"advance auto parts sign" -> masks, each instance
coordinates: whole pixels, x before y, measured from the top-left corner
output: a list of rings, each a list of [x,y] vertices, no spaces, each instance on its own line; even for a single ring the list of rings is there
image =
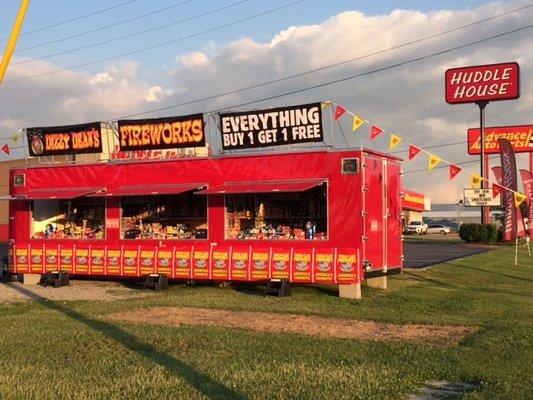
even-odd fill
[[[126,151],[178,148],[197,147],[204,147],[206,143],[205,138],[203,114],[195,114],[186,116],[136,120],[119,120],[118,122],[120,145],[120,151]]]
[[[241,112],[220,114],[220,118],[223,150],[243,149],[261,147],[323,141],[323,134],[320,102],[310,104],[247,112]]]
[[[524,152],[533,152],[533,125],[522,125],[518,126],[492,127],[485,127],[485,154],[496,154],[500,152],[499,139],[507,139],[511,144],[515,153]],[[480,139],[480,128],[473,128],[468,130],[468,154],[473,155],[480,154],[481,150]]]
[[[102,147],[101,126],[100,122],[96,122],[86,124],[50,127],[34,127],[26,129],[27,133],[29,152],[29,156],[41,156],[64,155],[91,153],[102,153]]]

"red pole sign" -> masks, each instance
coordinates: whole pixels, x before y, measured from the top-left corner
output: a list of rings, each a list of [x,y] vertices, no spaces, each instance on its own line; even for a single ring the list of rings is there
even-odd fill
[[[466,103],[516,99],[520,97],[519,82],[519,66],[516,62],[507,63],[456,68],[447,70],[445,74],[445,79],[446,101],[451,104]]]

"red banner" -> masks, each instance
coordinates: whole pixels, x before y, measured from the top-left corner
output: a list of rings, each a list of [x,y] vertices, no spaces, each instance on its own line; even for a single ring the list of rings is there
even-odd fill
[[[255,248],[255,246],[252,250],[251,267],[251,280],[265,280],[269,279],[270,275],[270,250],[267,248]]]
[[[61,271],[65,271],[70,273],[74,273],[74,255],[73,246],[68,246],[60,245],[59,252],[59,268]]]
[[[89,247],[81,247],[75,246],[74,259],[74,269],[76,274],[89,274]]]
[[[314,282],[318,283],[329,284],[333,284],[335,281],[334,269],[335,265],[335,260],[334,251],[333,247],[328,249],[316,249],[314,259]]]
[[[309,249],[301,249],[293,251],[292,261],[291,278],[291,282],[300,283],[313,283],[313,251],[310,247]]]
[[[211,278],[217,280],[229,280],[229,266],[230,252],[230,248],[225,246],[221,246],[213,248],[211,259],[211,269],[212,273]]]
[[[502,170],[502,186],[517,191],[517,184],[516,161],[513,149],[509,141],[505,139],[499,139],[501,164]],[[503,194],[503,202],[505,209],[504,241],[510,241],[515,239],[517,235],[517,209],[514,204],[514,193],[506,189]]]
[[[158,249],[156,259],[156,271],[157,273],[166,275],[168,278],[173,276],[172,268],[173,264],[173,251],[168,249]]]
[[[347,248],[345,249],[338,249],[336,259],[336,273],[337,283],[342,284],[349,284],[360,283],[359,279],[360,279],[357,256],[357,250],[354,248]]]
[[[231,277],[232,280],[246,281],[250,280],[250,247],[233,247],[231,254],[231,261],[230,265]]]
[[[14,265],[16,273],[29,273],[29,253],[28,246],[24,245],[22,246],[16,245],[14,252]]]
[[[498,166],[492,168],[493,172],[499,185],[493,184],[493,198],[500,193],[505,193],[503,186],[502,188],[503,182],[503,172],[502,167]],[[520,237],[526,236],[524,220],[521,212],[520,208],[514,207],[514,198],[512,206],[516,209],[517,231],[517,236]],[[505,208],[505,201],[504,206]]]
[[[272,251],[271,272],[272,270],[271,277],[273,279],[290,279],[291,259],[291,249],[289,248],[281,249],[273,249]]]
[[[179,278],[192,278],[192,256],[190,247],[181,247],[175,249],[174,260],[174,277]]]
[[[123,275],[128,276],[139,276],[139,247],[124,247],[123,251],[122,260],[123,271]]]
[[[485,129],[485,154],[498,154],[500,150],[498,139],[507,139],[510,143],[515,153],[528,152],[533,152],[533,125],[519,125],[515,126],[487,127]],[[472,155],[477,155],[481,153],[480,136],[480,128],[473,128],[468,130],[468,153]]]
[[[481,101],[492,101],[516,99],[520,97],[519,76],[519,65],[514,62],[508,63],[463,67],[450,69],[445,72],[445,87],[446,101],[451,104],[480,102]]]
[[[43,246],[32,246],[34,247],[30,247],[30,273],[39,273],[39,274],[43,272],[44,264],[44,253]]]
[[[45,262],[44,271],[47,272],[57,271],[59,268],[59,263],[58,248],[56,247],[46,247],[45,250]]]
[[[91,246],[90,257],[90,275],[105,275],[105,246]]]
[[[140,274],[141,276],[150,274],[155,273],[156,269],[156,249],[154,248],[142,249],[141,247],[140,254]]]
[[[210,279],[210,247],[204,246],[195,246],[193,252],[192,256],[193,274],[193,278],[198,279]]]
[[[108,247],[106,251],[106,258],[105,262],[106,268],[106,275],[121,275],[122,256],[122,252],[121,248],[115,247]]]

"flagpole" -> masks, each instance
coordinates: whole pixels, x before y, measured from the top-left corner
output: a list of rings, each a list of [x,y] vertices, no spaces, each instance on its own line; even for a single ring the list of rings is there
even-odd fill
[[[480,159],[480,166],[481,184],[481,188],[484,189],[486,185],[485,180],[486,176],[485,175],[485,107],[490,102],[486,101],[480,101],[475,103],[479,106],[480,116],[480,144],[481,148]],[[481,206],[481,222],[482,224],[486,223],[485,216],[485,206]]]

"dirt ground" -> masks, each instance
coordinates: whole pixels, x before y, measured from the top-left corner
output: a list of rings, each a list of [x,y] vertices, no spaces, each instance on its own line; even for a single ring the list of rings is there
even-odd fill
[[[324,337],[340,338],[375,341],[402,341],[418,343],[436,347],[450,347],[458,345],[477,329],[461,326],[403,325],[354,320],[285,314],[278,314],[259,312],[238,312],[208,309],[186,308],[156,308],[154,309],[115,313],[105,318],[110,320],[165,325],[192,325],[213,326],[246,329],[258,332],[274,332],[293,333]]]
[[[17,282],[12,282],[4,284],[0,284],[0,304],[6,304],[24,301],[56,300],[73,301],[79,300],[100,301],[110,301],[138,296],[143,296],[146,294],[137,290],[126,287],[117,282],[71,281],[69,286],[59,288],[47,287],[43,287],[39,285],[23,285]]]

